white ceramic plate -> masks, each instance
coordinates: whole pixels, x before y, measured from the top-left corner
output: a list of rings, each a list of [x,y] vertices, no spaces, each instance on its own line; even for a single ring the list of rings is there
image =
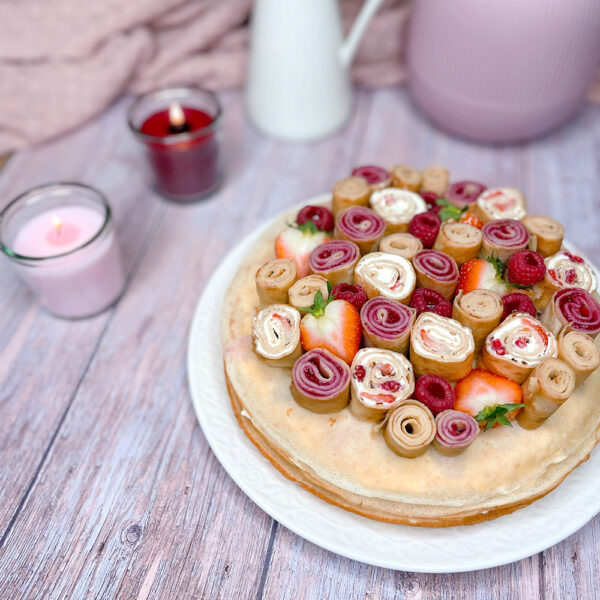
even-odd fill
[[[589,461],[575,469],[557,489],[531,505],[512,514],[472,526],[430,529],[382,523],[353,514],[319,499],[282,475],[263,457],[238,426],[230,405],[223,369],[220,317],[224,296],[241,262],[268,225],[243,240],[230,252],[211,277],[198,304],[191,328],[188,353],[188,372],[193,402],[200,425],[215,455],[237,485],[261,508],[284,526],[317,545],[352,559],[378,566],[408,571],[431,572],[458,572],[493,567],[522,559],[548,548],[572,534],[600,512],[600,452],[595,451]],[[312,203],[327,201],[328,194],[306,201]]]

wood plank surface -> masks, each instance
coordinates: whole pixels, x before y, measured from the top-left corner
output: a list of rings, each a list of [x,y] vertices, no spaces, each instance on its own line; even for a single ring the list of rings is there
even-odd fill
[[[0,598],[86,599],[91,598],[164,599],[169,598],[364,599],[595,598],[600,587],[599,517],[556,547],[512,565],[465,574],[402,573],[368,566],[324,551],[280,526],[248,500],[217,463],[196,422],[189,395],[185,363],[188,331],[196,302],[208,277],[232,244],[270,216],[307,197],[325,191],[358,163],[446,164],[455,179],[470,177],[491,184],[513,184],[525,190],[532,212],[551,214],[565,223],[569,237],[600,264],[599,216],[600,162],[600,110],[588,106],[570,125],[533,143],[498,147],[473,145],[441,133],[423,119],[402,90],[358,91],[355,115],[342,132],[323,142],[307,145],[287,145],[263,139],[246,124],[240,94],[225,95],[224,143],[227,155],[227,182],[210,201],[183,207],[163,202],[150,188],[149,174],[139,148],[126,129],[124,115],[130,99],[116,103],[104,115],[73,133],[10,158],[0,173],[0,206],[33,184],[54,180],[80,180],[103,189],[113,208],[129,278],[126,294],[113,309],[93,319],[73,322],[55,319],[40,309],[31,293],[17,280],[5,259],[0,267]]]

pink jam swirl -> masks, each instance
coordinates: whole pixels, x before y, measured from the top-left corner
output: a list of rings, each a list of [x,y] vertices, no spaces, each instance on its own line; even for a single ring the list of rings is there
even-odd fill
[[[383,234],[385,230],[385,221],[373,211],[365,207],[359,206],[353,206],[343,211],[339,216],[336,225],[340,231],[341,231],[351,239],[359,241],[368,240],[372,238],[376,238]]]
[[[292,379],[298,390],[310,397],[320,399],[328,399],[340,393],[350,383],[350,371],[348,366],[340,359],[320,348],[315,348],[306,353],[297,360],[292,371]]]
[[[455,206],[462,208],[475,202],[481,193],[487,189],[486,185],[473,181],[460,181],[449,185],[445,192],[444,197]]]
[[[308,260],[311,270],[318,273],[342,267],[360,258],[360,251],[357,245],[352,242],[344,240],[331,240],[323,243],[316,247],[310,254]]]
[[[472,416],[460,411],[449,409],[438,414],[435,419],[436,425],[436,441],[445,447],[454,448],[460,448],[468,446],[475,438],[478,434],[480,430],[478,423]]]
[[[422,250],[416,254],[413,260],[413,264],[416,270],[420,271],[426,274],[434,280],[446,283],[458,281],[459,273],[456,262],[448,255],[442,252],[435,250]]]
[[[368,165],[355,168],[352,172],[352,176],[361,177],[366,180],[369,185],[378,185],[390,182],[391,180],[391,176],[389,172],[379,166]]]
[[[363,306],[360,312],[360,316],[362,327],[368,334],[390,340],[394,340],[402,336],[407,333],[411,326],[413,313],[408,307],[398,302],[381,297],[376,297],[367,301]]]
[[[568,323],[573,330],[592,334],[600,332],[600,305],[590,293],[580,288],[565,288],[555,292],[552,300],[555,305],[556,310],[562,317],[565,323]]]
[[[482,229],[483,240],[493,245],[508,249],[521,249],[526,247],[529,242],[529,233],[523,224],[519,221],[512,219],[501,219],[486,223]]]

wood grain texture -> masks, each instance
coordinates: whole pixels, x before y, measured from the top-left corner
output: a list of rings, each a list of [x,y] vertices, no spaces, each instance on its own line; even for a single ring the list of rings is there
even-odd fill
[[[0,598],[86,599],[133,598],[142,600],[163,598],[384,599],[593,598],[600,586],[600,517],[554,548],[513,565],[465,574],[434,575],[396,572],[357,563],[320,549],[278,525],[240,492],[213,457],[195,420],[189,396],[185,363],[188,330],[195,305],[207,278],[232,244],[268,217],[309,196],[325,191],[358,163],[408,163],[420,168],[436,163],[449,166],[453,179],[474,178],[492,185],[508,183],[523,188],[531,211],[550,214],[565,222],[567,234],[599,264],[600,118],[598,109],[586,108],[569,126],[531,144],[497,147],[471,145],[436,130],[419,115],[402,90],[359,91],[355,115],[343,131],[324,142],[308,145],[285,145],[262,139],[246,123],[239,94],[224,96],[228,178],[219,194],[205,203],[182,207],[162,202],[151,190],[145,161],[125,125],[126,99],[77,132],[10,158],[0,173],[0,206],[31,185],[56,179],[73,179],[96,185],[107,194],[113,207],[129,275],[128,291],[115,308],[93,319],[74,323],[49,317],[14,276],[6,259],[0,267]]]

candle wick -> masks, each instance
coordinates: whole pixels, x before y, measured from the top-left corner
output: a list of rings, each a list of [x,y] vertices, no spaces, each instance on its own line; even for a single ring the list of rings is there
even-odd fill
[[[186,122],[185,114],[180,104],[174,101],[169,107],[169,131],[174,134],[186,132],[190,130],[189,124]]]

